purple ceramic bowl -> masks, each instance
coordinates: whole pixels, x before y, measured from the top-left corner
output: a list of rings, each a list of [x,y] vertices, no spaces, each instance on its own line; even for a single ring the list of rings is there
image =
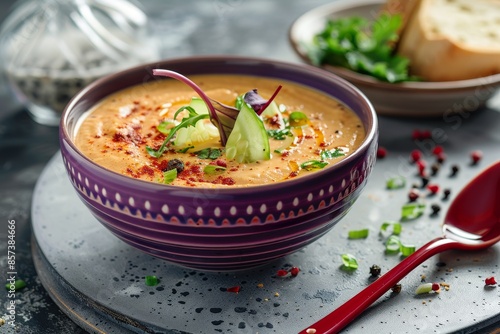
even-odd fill
[[[270,60],[225,56],[207,56],[167,60],[137,67],[108,76],[93,83],[75,96],[66,108],[61,118],[60,137],[62,157],[70,179],[79,196],[98,220],[116,236],[133,247],[181,266],[205,270],[228,271],[251,268],[277,259],[300,249],[324,235],[346,214],[364,187],[376,159],[378,129],[375,111],[365,96],[351,84],[335,75],[308,65],[292,64]],[[177,187],[138,180],[102,168],[84,156],[72,142],[80,116],[107,95],[127,87],[158,79],[150,74],[153,67],[173,70],[188,76],[196,74],[231,74],[254,75],[292,81],[323,92],[340,100],[357,113],[363,122],[367,135],[361,147],[343,161],[306,176],[275,184],[242,188],[206,189]]]

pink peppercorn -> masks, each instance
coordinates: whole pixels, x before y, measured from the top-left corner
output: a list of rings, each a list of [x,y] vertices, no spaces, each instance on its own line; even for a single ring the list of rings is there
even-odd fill
[[[478,150],[471,152],[471,156],[472,162],[473,164],[477,164],[481,159],[483,154],[482,151]]]
[[[485,284],[488,285],[493,285],[497,284],[496,279],[495,281],[495,277],[492,276],[485,279]]]
[[[425,176],[425,169],[427,164],[426,163],[424,160],[418,160],[417,163],[418,172],[420,176]]]
[[[420,194],[418,190],[416,189],[411,189],[408,195],[409,201],[412,202],[416,201],[419,198]]]
[[[412,151],[410,155],[410,158],[412,162],[418,162],[421,158],[422,156],[422,152],[419,150],[416,149]]]
[[[387,153],[387,150],[383,147],[379,147],[377,151],[377,158],[378,158],[382,159],[386,157]]]
[[[433,155],[437,156],[442,153],[444,152],[444,150],[442,146],[438,145],[436,145],[433,150],[432,153]]]
[[[432,194],[436,194],[439,190],[439,186],[436,184],[429,184],[427,187],[427,188]]]
[[[292,267],[290,270],[291,275],[294,277],[296,277],[300,271],[301,270],[297,267]]]
[[[288,275],[288,271],[286,270],[281,270],[283,269],[277,271],[277,276],[279,277],[283,277]]]
[[[440,285],[437,283],[432,283],[432,290],[435,291],[440,291]]]

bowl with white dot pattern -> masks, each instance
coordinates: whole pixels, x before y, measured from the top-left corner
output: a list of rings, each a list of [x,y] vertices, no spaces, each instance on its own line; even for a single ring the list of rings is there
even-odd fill
[[[296,251],[321,237],[346,215],[365,185],[375,162],[378,134],[377,118],[372,105],[358,89],[335,75],[308,65],[296,64],[264,59],[227,56],[200,56],[168,60],[136,67],[108,76],[89,85],[75,96],[63,112],[60,127],[60,142],[63,161],[71,183],[81,199],[100,223],[124,242],[151,255],[181,266],[203,270],[228,271],[247,269],[267,263]],[[188,188],[143,181],[107,170],[85,157],[73,142],[80,117],[103,98],[125,88],[155,79],[151,74],[151,68],[167,68],[185,75],[206,74],[248,74],[291,81],[316,89],[341,101],[359,116],[366,130],[366,136],[360,147],[342,161],[306,176],[269,185],[219,188]]]

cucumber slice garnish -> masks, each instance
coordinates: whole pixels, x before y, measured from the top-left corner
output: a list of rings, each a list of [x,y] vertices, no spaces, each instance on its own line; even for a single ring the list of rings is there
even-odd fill
[[[232,131],[226,143],[226,156],[229,160],[233,159],[240,163],[248,163],[260,160],[270,160],[270,150],[269,139],[266,130],[262,121],[252,108],[246,103],[242,103],[240,112],[237,117]]]

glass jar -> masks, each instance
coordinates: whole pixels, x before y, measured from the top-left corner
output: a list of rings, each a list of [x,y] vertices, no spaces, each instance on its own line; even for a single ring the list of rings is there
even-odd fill
[[[57,125],[62,111],[71,98],[86,85],[103,76],[139,64],[159,59],[159,51],[149,31],[147,16],[141,8],[136,4],[126,0],[25,0],[17,3],[4,22],[0,31],[0,55],[6,76],[15,94],[26,107],[33,119],[42,124]]]

